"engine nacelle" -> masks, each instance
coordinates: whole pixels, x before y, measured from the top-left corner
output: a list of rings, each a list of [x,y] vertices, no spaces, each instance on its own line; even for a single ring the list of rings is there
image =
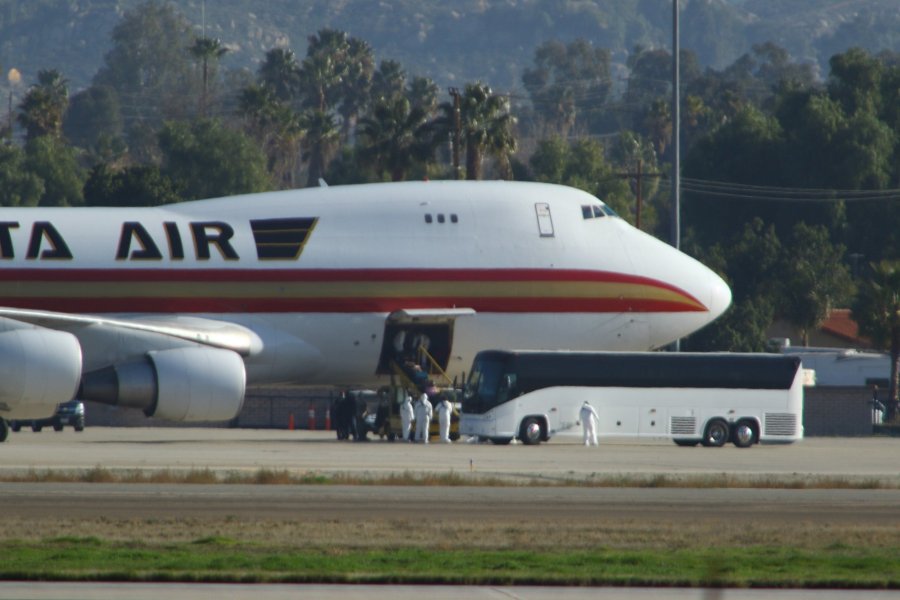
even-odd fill
[[[26,326],[22,328],[9,330],[0,333],[0,415],[9,418],[38,418],[52,415],[57,404],[71,400],[74,396],[81,376],[82,354],[78,340],[70,333],[42,328]]]
[[[246,385],[246,375],[243,360],[234,351],[205,347],[186,347],[151,352],[141,361],[119,364],[87,374],[83,378],[79,395],[81,399],[142,409],[147,416],[182,421],[220,421],[234,419],[242,406]]]

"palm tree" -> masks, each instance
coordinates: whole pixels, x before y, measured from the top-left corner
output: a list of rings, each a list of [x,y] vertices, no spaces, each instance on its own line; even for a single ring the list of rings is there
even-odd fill
[[[415,165],[426,162],[433,153],[426,111],[420,107],[411,106],[410,101],[401,96],[378,102],[371,115],[361,118],[359,128],[360,158],[365,163],[374,167],[379,176],[383,177],[385,172],[389,173],[392,181],[400,181],[405,179],[406,175]]]
[[[200,112],[202,119],[206,117],[208,91],[209,71],[209,59],[218,60],[229,50],[222,45],[221,40],[204,37],[198,37],[190,48],[191,54],[202,61],[202,86]]]
[[[308,172],[307,187],[316,187],[323,176],[339,140],[339,131],[331,114],[322,110],[310,109],[301,114],[300,121],[304,133],[301,143],[303,151],[302,159],[309,163]]]
[[[63,116],[68,106],[69,95],[68,90],[68,83],[57,70],[41,70],[38,74],[38,82],[29,89],[19,106],[20,112],[17,119],[26,130],[27,139],[31,139],[46,135],[60,137]]]
[[[498,158],[501,171],[505,176],[509,176],[508,156],[516,150],[516,141],[512,130],[516,120],[509,112],[509,97],[493,94],[489,86],[479,83],[467,84],[464,92],[460,98],[459,113],[462,142],[466,149],[466,178],[470,180],[481,179],[483,157],[487,153]],[[455,107],[453,103],[443,103],[440,108],[444,115],[435,122],[439,131],[453,131]]]
[[[239,101],[239,111],[247,121],[247,128],[267,156],[268,171],[284,190],[295,187],[294,175],[300,162],[299,143],[304,132],[298,114],[284,103],[277,99],[273,90],[265,85],[250,85],[242,91]]]
[[[266,53],[265,59],[258,71],[258,78],[259,82],[272,90],[278,100],[285,101],[291,101],[297,96],[300,86],[300,66],[293,52],[289,49],[275,48]]]
[[[891,358],[891,370],[889,392],[889,399],[887,403],[886,420],[891,421],[895,419],[898,413],[898,378],[900,378],[900,261],[885,261],[871,264],[871,278],[861,283],[856,300],[852,308],[852,317],[859,325],[860,333],[869,337],[877,347],[889,350]]]

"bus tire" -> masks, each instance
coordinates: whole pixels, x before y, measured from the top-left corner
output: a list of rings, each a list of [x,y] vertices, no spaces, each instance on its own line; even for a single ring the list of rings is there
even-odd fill
[[[731,432],[727,422],[719,417],[711,420],[707,425],[702,443],[706,447],[722,447],[731,438]]]
[[[528,417],[523,420],[520,428],[519,439],[526,445],[538,445],[542,441],[543,435],[543,430],[541,422],[537,417]]]
[[[681,439],[673,439],[675,444],[681,447],[695,447],[699,442],[699,440]]]
[[[732,430],[731,440],[734,445],[739,448],[750,448],[757,440],[757,434],[755,424],[749,421],[744,420],[737,423]]]

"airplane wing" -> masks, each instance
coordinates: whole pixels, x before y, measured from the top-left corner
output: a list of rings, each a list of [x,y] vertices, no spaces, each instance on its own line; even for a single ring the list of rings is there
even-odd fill
[[[160,317],[150,316],[110,318],[97,316],[0,307],[0,317],[6,318],[44,328],[67,331],[91,325],[119,329],[124,333],[133,332],[154,333],[204,345],[233,351],[244,357],[256,354],[261,350],[262,341],[251,329],[235,324],[213,319],[177,316],[173,317]]]
[[[114,318],[36,310],[0,308],[0,355],[4,363],[0,369],[0,416],[25,418],[42,414],[78,393],[79,398],[141,409],[149,416],[178,420],[199,421],[232,419],[240,409],[246,386],[246,372],[243,357],[256,355],[262,350],[263,342],[252,330],[234,323],[199,317],[118,316]]]

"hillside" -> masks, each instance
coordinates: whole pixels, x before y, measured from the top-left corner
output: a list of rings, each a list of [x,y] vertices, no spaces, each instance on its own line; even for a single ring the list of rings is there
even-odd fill
[[[409,73],[429,76],[443,86],[482,80],[503,91],[521,88],[521,71],[531,64],[535,48],[548,39],[569,41],[582,36],[597,46],[612,49],[614,61],[624,64],[633,46],[670,46],[671,0],[460,0],[450,3],[433,0],[313,0],[173,0],[171,4],[201,31],[205,13],[206,35],[219,38],[231,48],[222,64],[228,68],[253,70],[266,51],[278,45],[291,47],[299,56],[305,54],[307,36],[325,27],[343,30],[370,43],[378,59],[391,58],[401,63]],[[900,50],[900,19],[895,0],[794,0],[790,3],[767,0],[682,0],[682,47],[697,53],[702,64],[722,68],[749,50],[752,44],[772,40],[788,49],[795,58],[817,62],[825,73],[830,55],[856,44],[872,50]],[[110,33],[124,12],[146,0],[0,0],[0,68],[6,74],[13,66],[22,73],[24,84],[32,83],[39,68],[60,69],[75,91],[88,85],[110,46]],[[0,91],[9,91],[5,76],[0,83]]]

